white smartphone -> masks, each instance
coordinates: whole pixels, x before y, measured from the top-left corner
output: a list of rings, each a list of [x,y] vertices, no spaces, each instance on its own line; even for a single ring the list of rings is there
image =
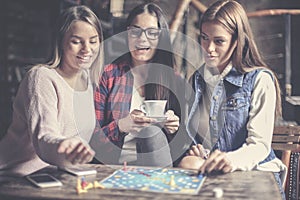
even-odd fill
[[[29,175],[25,177],[32,183],[38,187],[43,188],[49,187],[53,187],[62,186],[62,182],[57,179],[49,174],[35,174],[33,175]]]
[[[76,166],[71,166],[63,168],[59,168],[62,170],[72,174],[76,176],[93,175],[97,174],[97,172],[94,168],[90,167],[82,166],[78,165]]]

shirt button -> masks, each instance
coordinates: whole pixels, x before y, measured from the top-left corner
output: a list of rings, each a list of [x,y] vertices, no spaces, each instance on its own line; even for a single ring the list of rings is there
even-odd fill
[[[214,100],[218,100],[218,96],[216,95],[212,98],[214,98]]]
[[[216,116],[211,116],[210,119],[212,120],[216,120]]]

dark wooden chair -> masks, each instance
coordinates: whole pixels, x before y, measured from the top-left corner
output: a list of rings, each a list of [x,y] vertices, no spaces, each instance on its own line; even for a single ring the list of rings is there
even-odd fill
[[[299,183],[300,175],[300,164],[299,160],[300,144],[300,126],[294,126],[289,125],[285,126],[275,126],[273,134],[272,144],[272,148],[276,151],[281,152],[281,159],[284,164],[288,167],[288,174],[285,187],[285,191],[287,199],[292,200],[296,200],[300,199],[299,193],[300,189]]]

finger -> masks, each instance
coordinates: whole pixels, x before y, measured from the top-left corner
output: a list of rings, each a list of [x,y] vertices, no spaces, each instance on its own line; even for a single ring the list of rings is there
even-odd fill
[[[170,116],[174,115],[174,111],[172,110],[166,110],[168,111],[164,114],[166,115],[170,115]]]
[[[168,131],[169,134],[171,134],[175,133],[178,129],[178,127],[165,127]]]
[[[82,148],[78,148],[78,150],[77,152],[75,157],[72,161],[73,164],[81,163],[80,164],[86,163],[92,160],[95,154],[95,152],[91,149],[89,147],[81,145],[83,146],[82,150],[80,152],[79,149],[81,149]]]
[[[221,170],[225,173],[228,173],[232,171],[233,168],[231,167],[233,166],[227,165]]]
[[[223,157],[222,162],[221,161],[218,167],[217,165],[217,169],[221,171],[225,171],[223,170],[229,168],[231,171],[232,167],[230,161],[228,160],[225,153],[223,153]]]
[[[189,155],[194,156],[195,156],[194,151],[193,150],[189,150],[188,153]]]
[[[222,160],[216,165],[215,170],[222,171],[225,166],[226,166],[226,162],[223,160]]]
[[[77,145],[71,153],[67,154],[66,155],[66,159],[70,161],[74,164],[78,163],[79,162],[81,158],[80,153],[83,151],[84,147],[82,143],[81,143]]]
[[[92,160],[93,156],[93,153],[89,150],[91,149],[85,148],[80,154],[81,158],[79,159],[79,163],[82,164],[86,163]]]
[[[216,150],[211,154],[210,155],[209,157],[208,157],[200,168],[199,171],[200,169],[201,173],[208,173],[212,171],[213,166],[217,164],[215,160],[215,159],[218,155],[220,151]]]
[[[167,126],[170,126],[179,127],[179,122],[177,119],[176,121],[170,120],[172,121],[168,120],[165,122],[166,127]]]
[[[129,114],[140,116],[144,116],[146,114],[140,110],[136,109],[135,109]]]
[[[152,123],[156,122],[156,119],[148,118],[150,117],[140,116],[135,115],[131,117],[133,118],[131,119],[135,122],[133,123]]]
[[[178,116],[173,114],[174,115],[166,115],[167,117],[167,121],[176,121],[174,122],[178,121],[179,123],[179,117]]]
[[[200,155],[200,157],[205,158],[203,159],[207,159],[208,156],[205,149],[204,148],[201,144],[197,144],[197,147],[199,151]]]
[[[210,164],[209,162],[206,167],[206,171],[209,173],[213,171],[214,170],[220,170],[218,169],[220,165],[221,166],[225,163],[224,158],[225,154],[221,152],[219,152],[213,157],[214,158],[210,160]]]
[[[196,156],[200,156],[201,155],[199,150],[197,146],[195,145],[194,144],[191,148]]]

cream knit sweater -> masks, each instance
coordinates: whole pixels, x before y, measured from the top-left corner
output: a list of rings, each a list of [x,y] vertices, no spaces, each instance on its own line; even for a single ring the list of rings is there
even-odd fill
[[[58,166],[63,166],[71,164],[62,155],[57,153],[58,144],[65,138],[70,137],[78,137],[83,138],[87,143],[91,136],[95,127],[95,113],[93,99],[93,89],[91,83],[86,91],[74,91],[55,70],[44,67],[39,67],[29,71],[21,83],[13,105],[13,115],[12,122],[5,137],[0,142],[0,176],[7,176],[14,175],[23,176],[38,170],[50,164]],[[80,124],[76,118],[76,112],[80,112],[83,109],[85,116],[85,121]],[[83,98],[86,105],[81,105],[80,109],[74,107],[77,97],[81,97],[81,102]]]

